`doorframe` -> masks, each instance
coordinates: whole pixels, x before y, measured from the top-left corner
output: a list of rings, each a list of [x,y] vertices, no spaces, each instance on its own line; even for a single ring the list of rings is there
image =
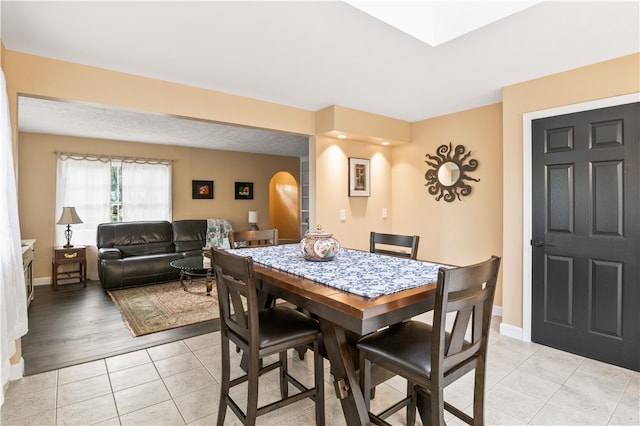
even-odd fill
[[[601,99],[536,111],[523,114],[523,200],[522,271],[522,282],[523,286],[522,299],[522,327],[521,340],[531,342],[532,302],[532,247],[530,243],[532,239],[532,158],[532,140],[531,129],[533,120],[538,119],[608,107],[621,105],[629,103],[640,102],[640,92],[630,94]],[[510,330],[508,334],[514,337],[514,330]]]

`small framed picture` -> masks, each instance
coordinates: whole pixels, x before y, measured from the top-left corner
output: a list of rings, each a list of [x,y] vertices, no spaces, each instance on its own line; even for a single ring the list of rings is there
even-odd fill
[[[353,158],[349,158],[349,197],[366,197],[370,196],[370,159]]]
[[[253,200],[253,182],[235,182],[235,199],[240,199]]]
[[[214,199],[214,181],[192,180],[192,199]]]

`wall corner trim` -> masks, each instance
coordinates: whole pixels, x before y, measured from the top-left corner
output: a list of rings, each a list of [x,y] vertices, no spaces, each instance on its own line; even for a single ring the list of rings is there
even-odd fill
[[[20,361],[15,364],[11,365],[10,375],[9,379],[12,381],[21,379],[24,375],[24,361],[23,357],[20,357]]]

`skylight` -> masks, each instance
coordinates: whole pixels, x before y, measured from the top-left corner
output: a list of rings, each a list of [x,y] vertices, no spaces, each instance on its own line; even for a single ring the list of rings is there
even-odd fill
[[[434,47],[456,38],[541,2],[541,1],[427,1],[420,0],[406,1],[361,1],[343,0],[347,3],[380,20]]]

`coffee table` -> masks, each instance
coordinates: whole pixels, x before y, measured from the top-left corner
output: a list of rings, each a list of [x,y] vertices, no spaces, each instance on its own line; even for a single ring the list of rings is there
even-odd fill
[[[185,292],[187,289],[187,284],[191,282],[193,278],[204,278],[206,286],[207,296],[209,296],[212,289],[212,282],[213,282],[210,265],[204,265],[204,256],[190,256],[170,262],[170,266],[176,269],[180,270],[180,282]]]

